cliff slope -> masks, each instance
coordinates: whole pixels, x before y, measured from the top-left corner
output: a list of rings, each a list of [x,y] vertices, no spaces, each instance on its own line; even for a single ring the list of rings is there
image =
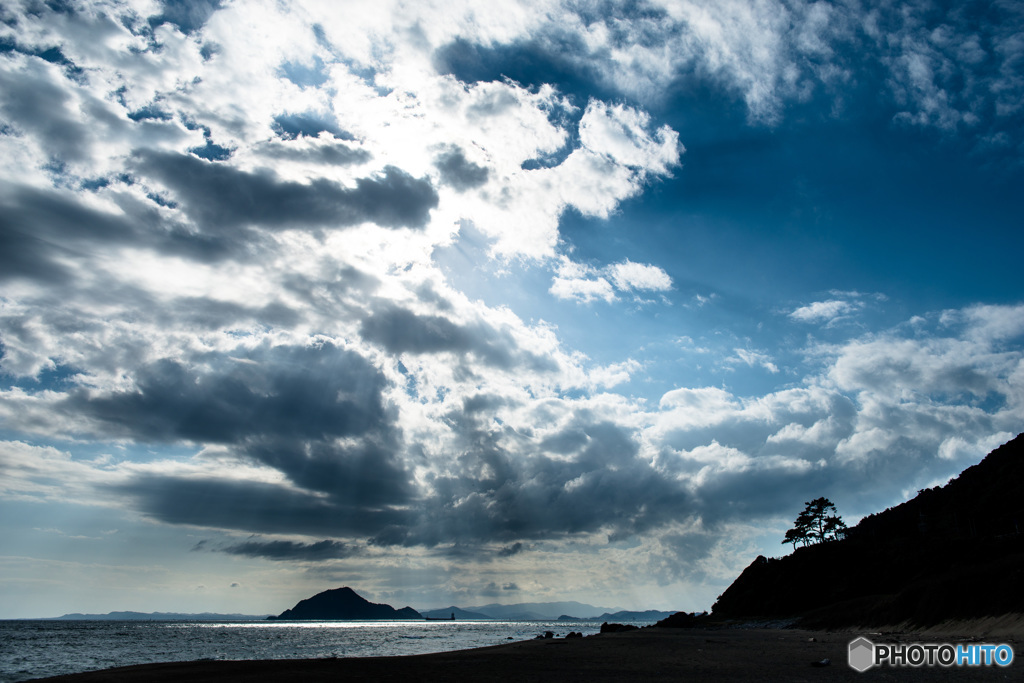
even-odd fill
[[[841,540],[801,548],[781,559],[756,558],[720,597],[712,609],[714,619],[800,617],[802,626],[816,628],[907,623],[925,627],[949,619],[969,619],[1024,611],[1024,435],[1020,435],[960,474],[946,486],[923,490],[913,499],[862,520]]]

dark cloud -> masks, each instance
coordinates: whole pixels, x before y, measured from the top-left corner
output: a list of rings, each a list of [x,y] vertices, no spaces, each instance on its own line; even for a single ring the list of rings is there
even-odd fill
[[[519,586],[513,582],[507,582],[499,586],[498,583],[491,581],[480,588],[479,595],[488,596],[498,596],[507,591],[520,591]],[[527,604],[522,606],[525,611],[531,609],[531,604]]]
[[[378,371],[359,355],[327,343],[306,347],[283,346],[239,351],[237,356],[211,356],[200,359],[194,366],[178,360],[165,359],[142,366],[134,374],[135,390],[98,396],[81,390],[70,394],[59,407],[65,412],[86,415],[103,423],[111,432],[144,441],[171,442],[182,440],[239,444],[256,437],[313,440],[337,437],[354,437],[385,432],[390,422],[381,395],[385,381]]]
[[[264,242],[259,236],[242,230],[199,233],[187,226],[167,219],[151,202],[141,199],[116,186],[125,179],[102,179],[94,185],[104,188],[121,212],[115,213],[93,208],[68,191],[12,185],[0,194],[0,244],[7,248],[0,250],[0,281],[17,277],[52,282],[62,282],[72,275],[67,262],[84,263],[98,249],[121,245],[137,247],[205,262],[217,261],[232,257],[245,257],[256,252]]]
[[[407,309],[389,305],[384,305],[363,321],[360,330],[365,339],[380,344],[392,353],[441,353],[472,354],[483,363],[508,370],[518,363],[523,363],[538,371],[551,371],[557,368],[554,361],[519,349],[515,339],[508,333],[481,323],[463,325],[455,323],[445,317],[432,315],[419,315]]]
[[[409,504],[417,495],[411,476],[397,456],[401,443],[400,431],[382,397],[385,381],[379,372],[360,356],[327,343],[308,347],[280,347],[237,351],[237,356],[208,356],[197,359],[194,365],[167,359],[143,366],[134,373],[135,390],[103,395],[72,390],[59,406],[62,411],[95,419],[107,433],[150,443],[185,441],[228,444],[236,457],[276,469],[304,491],[317,492],[320,497],[268,485],[214,480],[167,481],[168,488],[180,491],[183,500],[206,491],[224,490],[224,499],[236,509],[252,497],[284,500],[295,511],[293,523],[283,519],[273,527],[253,527],[249,530],[311,533],[324,527],[310,528],[307,514],[316,509],[327,515],[365,515],[374,534],[402,517],[385,510]],[[156,494],[157,478],[128,485],[128,492],[147,499],[142,505],[151,514],[169,522],[184,523],[193,513],[175,509],[173,499]],[[227,527],[248,529],[241,518]]]
[[[70,276],[66,267],[53,260],[53,245],[42,239],[30,234],[20,226],[11,223],[11,217],[0,209],[0,281],[19,279],[31,279],[57,283],[66,281]]]
[[[501,540],[510,543],[499,555],[510,555],[523,551],[523,540],[562,538],[573,534],[605,531],[613,536],[626,537],[693,515],[696,511],[681,484],[654,470],[650,463],[638,456],[638,447],[630,431],[607,422],[593,422],[580,415],[571,429],[586,434],[585,443],[568,456],[554,457],[525,443],[521,435],[492,431],[493,422],[455,414],[448,416],[448,426],[458,434],[462,450],[457,457],[457,466],[430,478],[429,484],[435,492],[415,526],[405,529],[392,528],[374,538],[378,544],[433,545],[447,543],[479,544]],[[502,436],[520,445],[514,453],[504,446]]]
[[[489,170],[485,167],[480,166],[467,160],[462,149],[458,147],[452,147],[435,158],[435,164],[441,175],[441,180],[461,192],[478,187],[486,183],[489,175]]]
[[[364,509],[276,484],[226,479],[141,475],[121,484],[107,487],[104,491],[115,496],[125,496],[135,501],[137,509],[165,523],[227,529],[269,534],[300,533],[334,536],[368,536],[390,526],[404,526],[410,521],[408,513],[398,508]]]
[[[31,133],[49,155],[60,161],[77,161],[86,157],[92,134],[89,127],[82,122],[82,116],[71,112],[71,97],[65,83],[52,77],[52,70],[41,59],[27,58],[21,68],[14,70],[0,69],[0,110],[7,122],[17,130]],[[98,110],[89,113],[98,114]]]
[[[200,53],[205,62],[207,61],[217,54],[221,53],[221,46],[216,43],[208,42],[203,44],[200,50]]]
[[[454,323],[445,317],[415,314],[407,309],[391,306],[375,312],[361,323],[361,334],[366,339],[380,344],[393,353],[476,352],[506,366],[511,363],[510,347],[495,347],[484,338],[485,334]]]
[[[249,557],[277,560],[321,561],[349,557],[358,551],[351,546],[337,541],[323,540],[318,542],[305,544],[291,541],[249,541],[221,548],[222,552]]]
[[[433,64],[439,73],[449,74],[466,83],[502,81],[508,79],[529,87],[539,87],[545,84],[555,85],[563,93],[585,103],[589,97],[609,100],[614,94],[602,85],[599,63],[601,59],[595,59],[580,36],[561,31],[557,28],[543,31],[529,40],[506,44],[477,44],[461,37],[436,49],[433,55]]]
[[[397,440],[393,434],[385,433],[377,437],[364,438],[355,443],[322,440],[304,441],[265,438],[247,440],[244,446],[245,456],[281,471],[294,483],[306,489],[325,493],[337,504],[362,510],[379,510],[389,506],[410,504],[417,496],[411,474],[396,455]]]
[[[272,244],[266,237],[254,231],[241,229],[217,231],[198,231],[186,222],[165,218],[154,205],[176,207],[177,203],[153,194],[146,195],[153,203],[143,201],[127,193],[113,196],[114,200],[138,232],[134,240],[136,246],[148,248],[164,255],[173,255],[205,263],[212,263],[230,259],[253,260]]]
[[[504,397],[498,395],[488,394],[477,394],[463,399],[463,411],[468,414],[480,413],[486,411],[493,412],[498,408],[509,404],[509,401]]]
[[[132,225],[122,217],[86,207],[73,198],[59,192],[23,187],[11,187],[8,192],[0,194],[0,247],[0,281],[16,277],[22,277],[48,281],[63,281],[69,276],[67,268],[59,262],[62,258],[75,257],[81,253],[89,242],[124,243],[136,241],[137,237]]]
[[[504,547],[497,553],[502,557],[510,557],[521,553],[525,549],[523,544],[521,542],[517,542],[509,546]]]
[[[344,166],[368,162],[373,156],[365,150],[348,146],[340,143],[328,144],[317,144],[305,147],[297,147],[291,145],[271,142],[260,146],[258,150],[261,155],[265,157],[328,165]]]
[[[355,188],[347,188],[326,179],[317,179],[308,184],[282,180],[269,170],[245,172],[224,164],[206,162],[193,156],[141,150],[135,157],[137,172],[157,179],[170,188],[189,216],[207,229],[222,230],[227,227],[250,225],[281,228],[313,225],[342,227],[369,221],[387,227],[422,227],[428,221],[430,210],[438,205],[438,196],[428,180],[414,178],[396,167],[388,166],[380,176],[357,179]]]
[[[319,271],[297,272],[286,274],[282,279],[283,289],[301,302],[312,307],[322,315],[345,319],[365,315],[360,305],[362,301],[370,298],[380,285],[379,279],[354,267],[329,261],[318,264]]]
[[[229,328],[236,325],[248,323],[257,323],[282,328],[289,328],[301,321],[301,315],[291,308],[279,302],[274,302],[261,307],[250,307],[231,302],[200,297],[181,297],[166,301],[152,301],[148,304],[153,307],[158,322],[164,325],[180,325],[186,329],[216,330]]]

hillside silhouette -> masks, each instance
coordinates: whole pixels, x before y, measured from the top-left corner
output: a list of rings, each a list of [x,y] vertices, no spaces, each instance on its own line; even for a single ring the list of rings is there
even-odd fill
[[[921,628],[952,619],[970,619],[1024,612],[1024,486],[1024,433],[1000,447],[942,487],[921,490],[914,499],[865,518],[846,533],[846,538],[796,549],[791,555],[776,560],[758,556],[719,598],[712,610],[712,619],[781,619],[799,617],[801,627],[820,628],[908,623]]]

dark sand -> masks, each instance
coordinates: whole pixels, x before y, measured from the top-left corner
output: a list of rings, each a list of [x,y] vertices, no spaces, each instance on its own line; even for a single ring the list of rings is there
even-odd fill
[[[966,639],[986,643],[1010,643],[1016,659],[1009,667],[875,668],[860,674],[847,665],[848,642],[862,634],[874,642],[935,643],[965,641],[950,634],[843,633],[772,629],[723,629],[719,630],[650,628],[632,632],[596,635],[577,639],[532,640],[457,652],[399,657],[245,661],[206,661],[143,665],[44,679],[77,683],[176,681],[230,683],[237,681],[391,681],[635,681],[815,681],[944,680],[1024,680],[1024,661],[1019,638],[993,634]],[[814,666],[826,658],[831,662],[826,666]]]

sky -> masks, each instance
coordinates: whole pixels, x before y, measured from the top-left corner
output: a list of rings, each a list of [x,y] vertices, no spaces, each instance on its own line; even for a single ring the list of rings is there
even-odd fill
[[[418,608],[564,600],[633,609],[704,610],[757,555],[782,556],[782,537],[806,501],[826,495],[849,524],[951,478],[1024,429],[1024,6],[1015,2],[733,0],[481,1],[6,0],[0,14],[0,619],[121,610],[276,614],[317,592],[346,584],[373,601]]]

